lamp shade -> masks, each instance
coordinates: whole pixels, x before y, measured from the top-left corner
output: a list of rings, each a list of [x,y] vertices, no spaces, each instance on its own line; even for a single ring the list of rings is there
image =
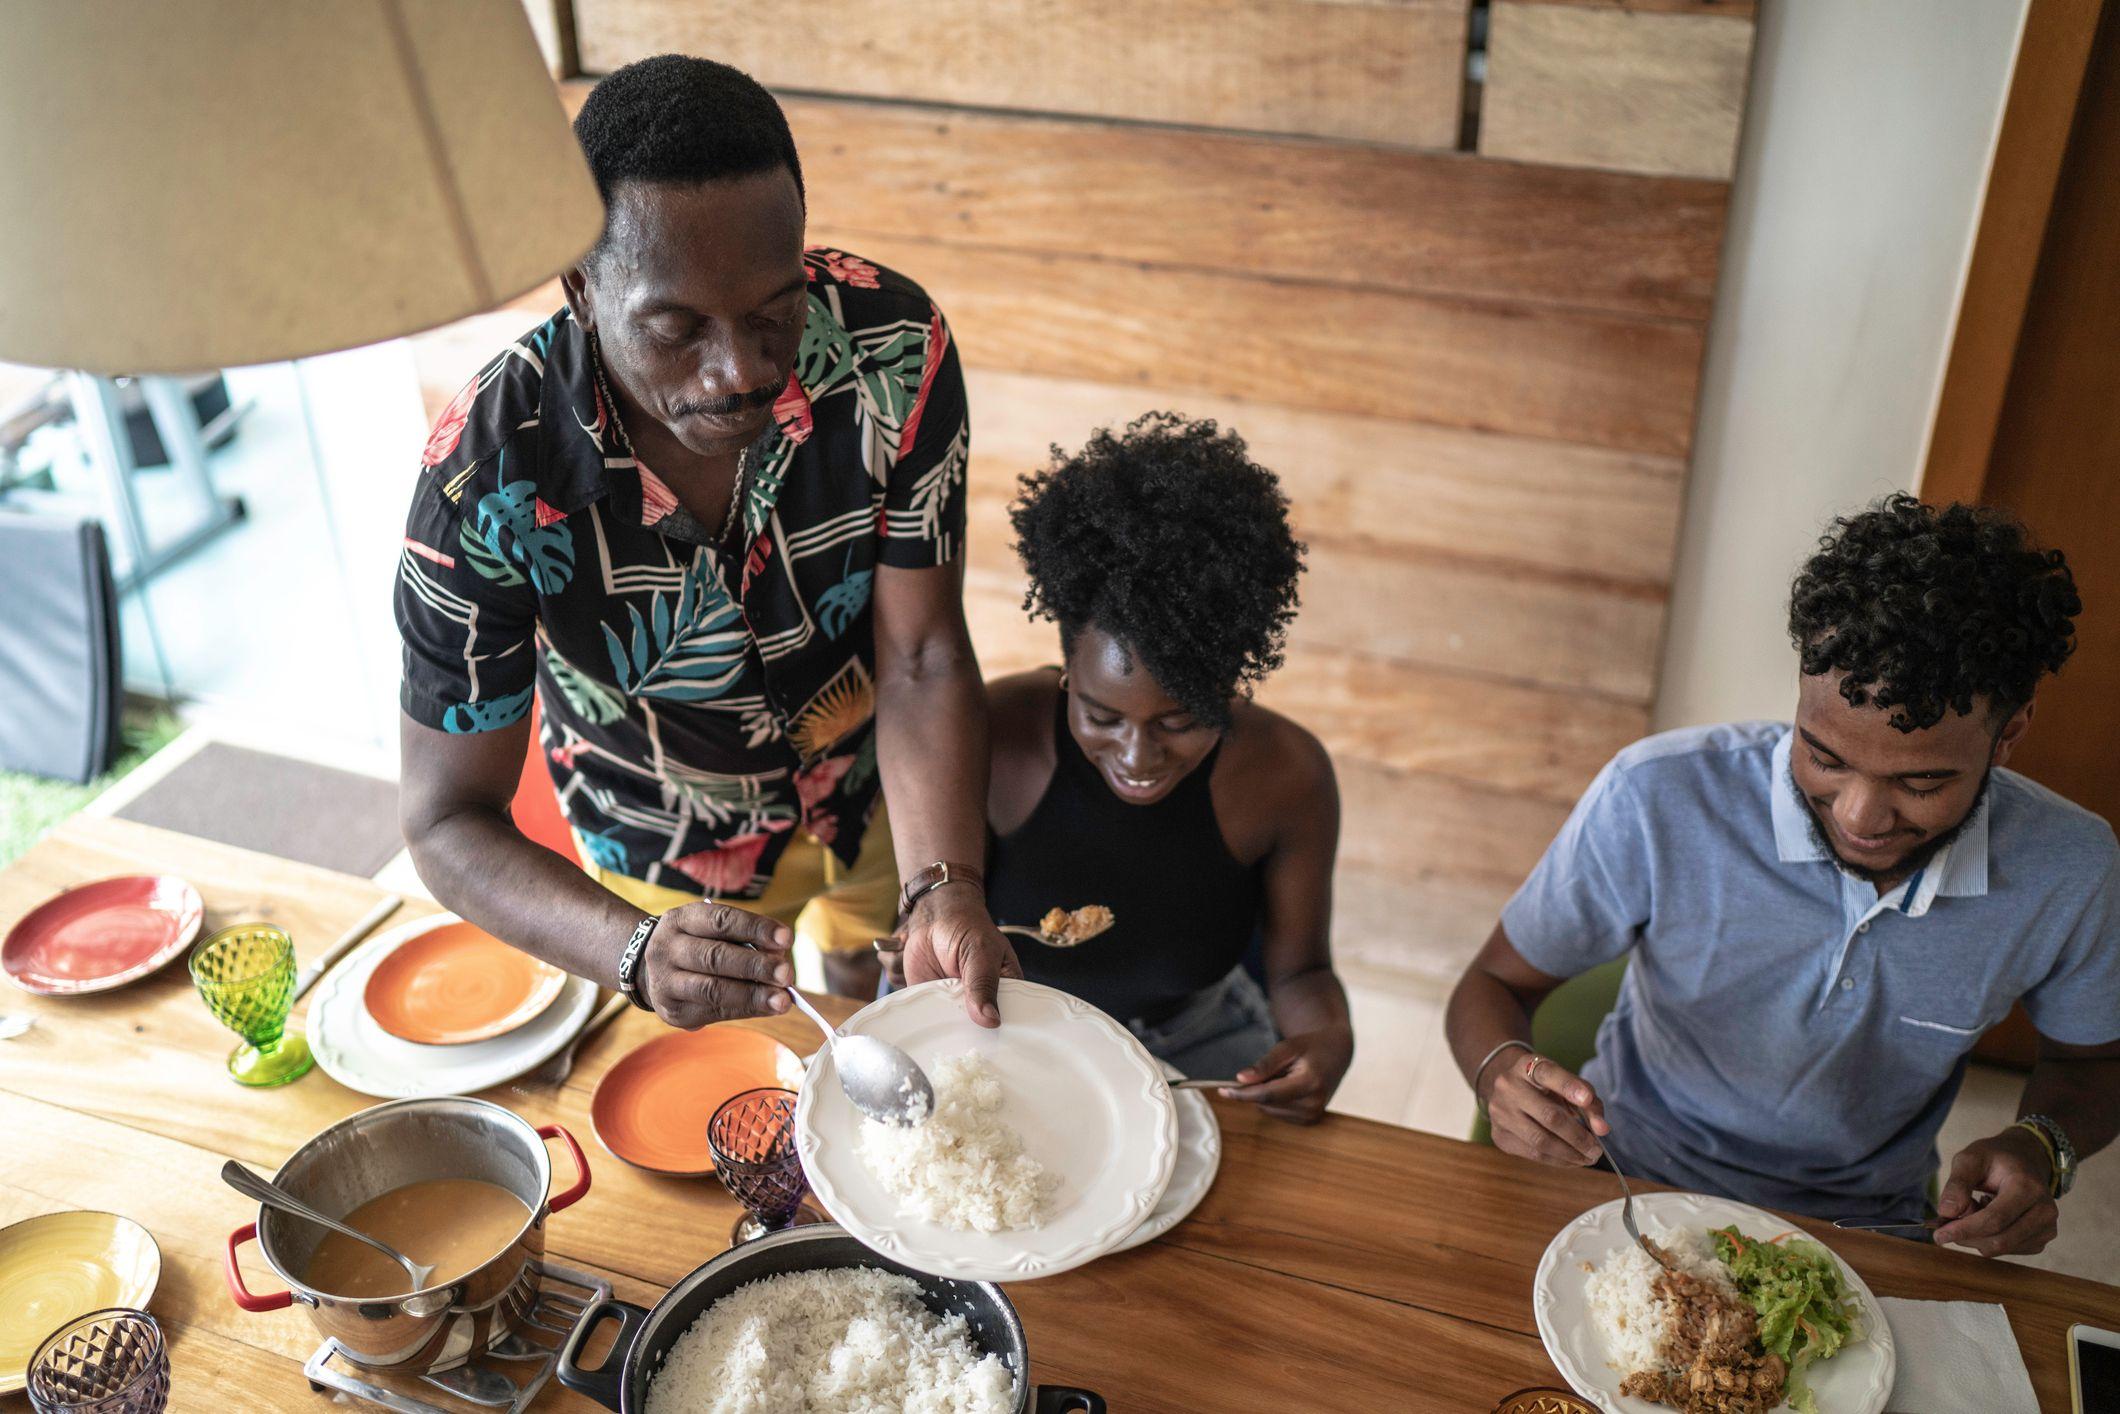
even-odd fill
[[[180,372],[289,359],[383,340],[477,313],[534,287],[574,262],[598,237],[603,209],[519,0],[0,0],[0,360],[110,374]]]

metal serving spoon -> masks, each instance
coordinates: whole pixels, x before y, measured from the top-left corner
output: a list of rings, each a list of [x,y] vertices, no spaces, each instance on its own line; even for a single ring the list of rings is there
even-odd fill
[[[935,1099],[932,1084],[919,1066],[901,1048],[871,1036],[844,1034],[834,1028],[795,988],[787,989],[795,1005],[819,1027],[827,1039],[844,1094],[860,1113],[879,1122],[907,1126],[923,1124],[934,1111]]]
[[[231,1160],[224,1164],[220,1175],[230,1187],[249,1198],[319,1225],[372,1247],[403,1267],[412,1282],[409,1294],[423,1290],[435,1270],[434,1266],[417,1263],[403,1253],[375,1238],[339,1221],[326,1217],[238,1162]]]

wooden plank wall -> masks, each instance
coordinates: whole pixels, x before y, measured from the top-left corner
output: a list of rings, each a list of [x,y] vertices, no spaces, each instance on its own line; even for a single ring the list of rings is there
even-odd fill
[[[1464,0],[1046,0],[1009,11],[970,0],[786,1],[765,25],[728,0],[573,0],[576,45],[588,73],[678,49],[739,63],[781,90],[805,165],[813,238],[890,264],[923,283],[950,317],[970,377],[975,436],[968,608],[984,667],[998,673],[1054,659],[1053,629],[1027,621],[1005,514],[1017,477],[1094,430],[1162,406],[1235,426],[1286,483],[1311,560],[1287,666],[1260,695],[1317,730],[1334,754],[1347,803],[1335,944],[1344,958],[1418,975],[1452,976],[1601,762],[1647,727],[1752,22],[1749,5],[1700,0],[1496,0],[1492,63],[1470,151],[1459,148],[1467,17]],[[525,305],[431,336],[421,351],[442,399],[491,347],[537,317]],[[1632,92],[1621,123],[1609,98]]]

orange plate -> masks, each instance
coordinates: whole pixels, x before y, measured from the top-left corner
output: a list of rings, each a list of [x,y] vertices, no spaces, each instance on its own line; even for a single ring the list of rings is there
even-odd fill
[[[558,998],[567,978],[564,972],[498,940],[468,922],[456,921],[411,937],[377,965],[364,991],[365,1006],[382,1030],[409,1042],[437,1045],[465,1044],[500,1036],[536,1018]]]
[[[753,1029],[723,1024],[692,1032],[672,1032],[636,1048],[611,1067],[595,1089],[591,1109],[591,1125],[601,1143],[616,1157],[639,1168],[672,1175],[697,1176],[714,1172],[707,1136],[708,1123],[716,1109],[732,1095],[760,1086],[799,1089],[804,1064],[790,1048]]]

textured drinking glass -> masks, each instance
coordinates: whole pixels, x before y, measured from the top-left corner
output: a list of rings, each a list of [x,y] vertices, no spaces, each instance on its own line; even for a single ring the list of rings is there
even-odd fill
[[[732,1235],[738,1244],[792,1225],[796,1218],[807,1186],[795,1140],[796,1093],[785,1089],[761,1088],[738,1093],[720,1106],[709,1121],[708,1138],[717,1173],[730,1192],[748,1210]]]
[[[285,1031],[297,975],[292,940],[280,928],[258,925],[243,925],[218,931],[198,947],[191,956],[190,969],[200,995],[213,1015],[245,1041],[230,1054],[227,1067],[232,1077],[248,1086],[273,1086],[291,1082],[310,1070],[313,1059],[305,1037]]]
[[[162,1414],[167,1405],[170,1382],[168,1352],[157,1322],[146,1312],[112,1307],[74,1319],[46,1338],[29,1367],[27,1386],[32,1409],[38,1414]]]

